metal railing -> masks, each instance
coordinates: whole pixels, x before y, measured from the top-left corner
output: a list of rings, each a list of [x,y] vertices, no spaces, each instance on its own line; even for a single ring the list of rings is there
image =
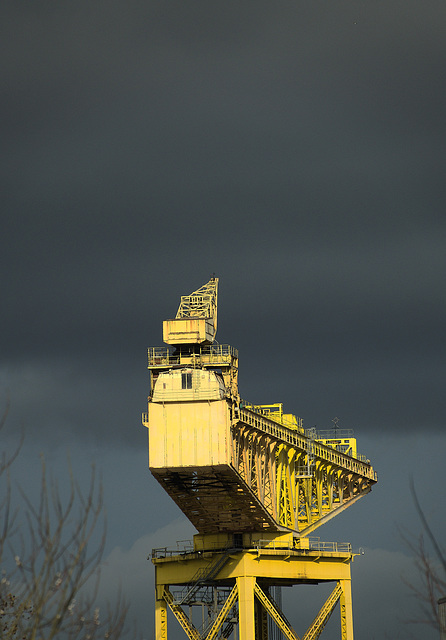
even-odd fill
[[[293,430],[247,408],[240,410],[240,420],[244,423],[272,436],[272,437],[301,449],[307,452],[308,446],[308,437],[298,431]],[[370,465],[370,462],[363,456],[357,455],[353,457],[344,454],[329,446],[323,444],[315,440],[313,444],[313,451],[315,458],[319,458],[336,464],[341,467],[362,475],[375,481],[377,480],[377,475]]]
[[[176,364],[180,364],[179,356],[173,356],[169,348],[170,347],[148,347],[148,366],[167,366]]]
[[[325,541],[321,541],[319,537],[302,538],[308,542],[308,547],[296,545],[296,541],[287,543],[283,541],[277,540],[261,539],[252,544],[252,548],[257,550],[294,551],[300,551],[304,550],[337,553],[352,553],[352,548],[351,543],[347,542]],[[194,549],[193,541],[189,540],[177,541],[176,547],[164,547],[152,549],[151,557],[156,559],[188,554],[195,553],[199,554],[210,551],[222,551],[226,556],[235,550],[232,545],[223,546],[217,543],[212,543],[206,546],[206,550],[198,550]],[[203,578],[214,569],[214,564],[210,567],[199,569],[194,579],[194,582]],[[220,557],[217,564],[223,561]],[[239,552],[243,549],[237,549]]]
[[[170,557],[175,555],[188,554],[194,552],[194,548],[193,541],[189,540],[181,540],[176,542],[176,547],[167,547],[153,548],[151,554],[151,558],[163,558]]]
[[[354,437],[354,433],[353,429],[333,429],[326,430],[316,430],[316,439],[325,439],[323,440],[332,439],[349,439]]]
[[[186,351],[173,354],[169,347],[148,347],[148,367],[160,366],[165,367],[179,365],[184,362],[189,364],[191,361],[202,362],[206,364],[210,364],[222,362],[230,362],[232,358],[238,358],[238,350],[227,344],[202,345],[197,351],[190,352]]]
[[[352,548],[351,543],[345,542],[331,542],[322,541],[318,538],[309,538],[309,547],[310,551],[332,552],[335,553],[352,553]]]
[[[291,543],[284,543],[283,541],[279,541],[264,539],[258,540],[254,548],[258,551],[263,550],[285,551],[288,552],[312,551],[331,553],[352,553],[352,548],[351,543],[347,542],[325,541],[321,541],[320,538],[304,538],[303,541],[308,541],[308,546]]]
[[[188,389],[163,389],[155,388],[153,395],[153,400],[156,402],[189,401],[212,400],[220,400],[224,398],[224,389],[218,388],[206,388],[202,389],[198,388]]]
[[[296,541],[287,543],[280,540],[258,540],[249,547],[259,551],[265,549],[275,551],[319,551],[327,553],[352,553],[352,547],[351,542],[328,542],[324,541],[319,538],[303,538],[303,540],[308,540],[308,547],[296,545]],[[200,550],[195,549],[192,540],[179,540],[175,547],[160,547],[152,549],[151,558],[170,558],[173,556],[184,555],[192,553],[203,553],[207,551],[222,551],[227,554],[235,551],[231,544],[225,547],[220,544],[212,543],[206,546],[206,549]],[[199,569],[195,577],[194,582],[199,581],[208,575],[214,568],[214,564],[210,567]],[[220,557],[217,564],[223,561]]]
[[[283,414],[283,403],[277,403],[273,405],[253,405],[241,399],[240,404],[240,409],[247,409],[269,419],[294,431],[297,431],[301,433],[305,433],[303,426],[303,419],[297,416],[293,416],[296,420],[295,424],[288,416],[291,414]]]
[[[181,540],[176,542],[176,547],[167,547],[153,548],[151,556],[154,558],[160,558],[189,553],[197,553],[199,554],[211,551],[224,551],[230,548],[235,549],[236,547],[231,543],[224,541],[224,543],[216,541],[212,542],[206,542],[206,549],[195,549],[193,540]]]

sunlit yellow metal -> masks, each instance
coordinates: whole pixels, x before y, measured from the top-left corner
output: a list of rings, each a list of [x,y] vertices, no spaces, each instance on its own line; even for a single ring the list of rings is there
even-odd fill
[[[150,470],[200,532],[258,530],[279,531],[285,528],[301,534],[307,534],[367,493],[377,478],[369,463],[358,457],[354,458],[319,442],[297,430],[291,429],[247,408],[240,409],[226,393],[222,379],[214,371],[186,368],[160,374],[154,387],[145,423],[150,429],[149,448]],[[190,389],[185,383],[190,380]]]
[[[163,321],[163,340],[168,344],[202,344],[206,342],[213,342],[215,338],[217,327],[217,304],[218,278],[213,277],[210,281],[189,295],[185,296],[181,296],[181,302],[175,319]]]
[[[356,439],[351,437],[337,437],[334,432],[331,437],[324,437],[318,438],[318,441],[325,445],[329,446],[350,456],[355,457],[357,456],[356,447]]]
[[[281,611],[276,607],[266,595],[256,582],[254,585],[254,593],[264,607],[264,610],[268,612],[284,636],[289,640],[299,640],[299,637],[295,633]]]
[[[155,589],[156,594],[155,607],[155,625],[157,632],[157,640],[167,640],[167,604],[164,598],[164,584],[161,589],[157,585]]]
[[[201,640],[201,635],[185,613],[180,605],[176,604],[172,595],[166,585],[164,585],[163,594],[163,598],[168,605],[190,640]],[[167,629],[167,622],[166,627]]]
[[[357,453],[356,441],[351,431],[339,428],[337,417],[333,429],[323,432],[304,428],[302,419],[284,411],[282,403],[254,405],[241,400],[238,388],[238,351],[231,346],[216,344],[218,278],[213,279],[188,296],[182,296],[176,318],[163,322],[163,335],[168,347],[151,347],[148,352],[148,366],[151,376],[148,410],[143,416],[143,423],[149,430],[149,462],[151,472],[198,530],[193,547],[180,554],[157,550],[152,558],[156,568],[156,640],[167,639],[167,606],[171,610],[190,640],[211,640],[231,637],[234,625],[238,625],[238,640],[268,640],[268,616],[288,640],[300,639],[268,593],[269,587],[309,583],[335,582],[336,586],[302,639],[316,640],[339,600],[342,640],[353,640],[350,564],[353,557],[350,546],[314,541],[308,537],[314,530],[368,493],[378,478],[368,459]],[[182,608],[187,605],[191,611],[198,602],[209,609],[209,619],[200,630]],[[179,586],[184,589],[179,598],[170,591],[169,586]],[[214,590],[214,600],[210,601],[209,590]]]
[[[302,418],[299,418],[292,414],[285,414],[283,411],[283,403],[277,403],[265,405],[251,405],[251,404],[241,402],[242,406],[255,412],[265,416],[291,429],[298,430],[303,433],[303,422]]]
[[[320,544],[309,541],[301,549],[289,534],[275,535],[271,534],[264,539],[260,539],[257,534],[243,534],[243,549],[226,547],[225,561],[221,563],[222,551],[214,545],[225,544],[224,536],[195,536],[193,549],[180,553],[162,549],[152,550],[152,560],[156,567],[157,590],[191,640],[205,639],[213,640],[222,629],[231,608],[238,601],[238,636],[240,640],[262,640],[265,636],[265,627],[260,632],[259,619],[256,626],[256,598],[287,640],[299,640],[299,636],[278,606],[268,597],[268,588],[272,585],[292,585],[336,582],[336,587],[315,617],[313,622],[303,636],[301,640],[317,640],[339,600],[341,601],[341,624],[342,640],[353,640],[350,564],[353,556],[350,548],[333,543],[323,551]],[[205,576],[218,564],[218,571],[212,575],[212,585],[225,585],[230,591],[209,629],[202,634],[183,610],[181,601],[175,600],[169,587],[195,584],[198,575]],[[157,617],[156,622],[156,640],[163,638],[164,628]]]
[[[221,344],[211,344],[209,345],[193,345],[194,348],[188,348],[184,345],[178,345],[173,353],[166,347],[152,347],[148,349],[148,368],[151,373],[151,392],[152,394],[159,375],[178,369],[191,368],[195,370],[202,369],[218,369],[222,376],[227,394],[234,398],[238,398],[238,351],[229,345]]]
[[[339,581],[311,625],[301,640],[316,640],[322,632],[343,592],[343,589]]]
[[[206,637],[206,640],[214,640],[223,623],[227,616],[237,597],[238,593],[238,587],[236,583],[233,588],[221,609],[214,622]]]

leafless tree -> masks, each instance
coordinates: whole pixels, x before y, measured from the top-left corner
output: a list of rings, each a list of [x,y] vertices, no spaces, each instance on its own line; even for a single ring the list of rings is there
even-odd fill
[[[0,482],[2,489],[0,500],[0,565],[2,569],[0,579],[0,638],[7,640],[49,640],[53,638],[68,640],[117,640],[126,634],[125,623],[128,607],[118,590],[116,603],[103,609],[98,606],[98,592],[100,580],[100,570],[105,544],[105,525],[102,489],[93,468],[88,489],[85,493],[77,483],[71,470],[69,474],[69,490],[62,493],[48,472],[43,457],[40,487],[40,497],[36,505],[23,490],[18,493],[19,506],[12,511],[10,470],[19,452],[19,446],[10,454],[4,452],[0,459]],[[0,423],[0,429],[4,428],[7,414],[6,410]]]
[[[421,610],[421,617],[411,620],[411,622],[423,623],[440,630],[440,622],[438,610],[438,600],[446,595],[446,557],[431,527],[418,498],[413,480],[411,479],[410,488],[414,504],[422,526],[422,533],[415,539],[407,535],[403,535],[404,542],[413,554],[420,579],[420,583],[406,582],[420,604]]]

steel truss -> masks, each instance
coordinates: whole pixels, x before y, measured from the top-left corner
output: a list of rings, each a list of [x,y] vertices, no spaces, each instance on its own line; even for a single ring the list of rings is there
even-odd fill
[[[375,475],[371,476],[369,467],[307,437],[282,433],[285,429],[271,428],[266,420],[256,418],[256,423],[253,427],[242,420],[250,415],[246,410],[242,415],[242,419],[232,430],[232,464],[246,484],[278,525],[305,535],[312,532],[315,528],[355,502],[358,498],[368,493],[375,480]],[[290,441],[284,442],[286,435]]]
[[[286,551],[288,561],[284,562],[285,550],[265,548],[259,556],[259,549],[240,550],[232,549],[225,563],[221,562],[220,552],[192,553],[185,556],[153,557],[156,568],[156,597],[155,634],[156,640],[167,640],[167,608],[169,608],[187,636],[191,640],[201,640],[230,639],[234,626],[238,625],[238,640],[268,640],[268,619],[272,620],[286,640],[317,640],[340,600],[340,624],[342,640],[353,640],[352,607],[350,581],[350,568],[351,554],[335,554]],[[335,587],[316,615],[313,622],[303,635],[299,636],[269,593],[269,588],[276,584],[294,585],[334,582]],[[219,602],[218,607],[208,607],[211,615],[201,629],[193,620],[190,611],[193,604],[203,605],[204,599],[195,588],[194,576],[199,572],[213,576],[206,581],[201,580],[202,587],[205,583],[215,590],[224,589],[225,595]],[[184,603],[181,599],[177,599],[169,587],[176,585],[179,581],[190,586],[189,590],[196,597],[188,600],[189,614],[183,609]],[[219,570],[217,575],[211,570],[218,565]]]
[[[370,465],[337,451],[310,438],[249,411],[240,411],[230,430],[230,442],[228,464],[195,467],[191,465],[175,469],[164,467],[151,469],[152,473],[199,531],[205,533],[255,530],[268,532],[288,530],[307,535],[369,492],[377,477]]]

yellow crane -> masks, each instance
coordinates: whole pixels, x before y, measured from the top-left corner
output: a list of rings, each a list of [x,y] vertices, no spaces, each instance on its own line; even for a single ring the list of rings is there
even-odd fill
[[[336,428],[322,432],[304,428],[302,419],[283,411],[283,404],[255,405],[241,399],[238,388],[238,351],[229,345],[216,343],[218,278],[212,277],[209,282],[181,300],[176,318],[163,321],[163,340],[169,346],[148,348],[148,362],[151,378],[148,412],[143,415],[143,424],[149,428],[149,470],[197,529],[192,546],[181,551],[154,550],[151,557],[156,567],[156,639],[167,638],[167,606],[172,611],[188,637],[194,639],[229,638],[237,627],[239,640],[267,640],[269,627],[271,639],[276,627],[287,638],[299,639],[272,597],[272,590],[280,586],[305,583],[336,582],[334,589],[303,638],[318,638],[336,605],[340,600],[342,640],[353,640],[353,630],[350,581],[350,563],[354,555],[349,544],[324,543],[309,537],[317,528],[369,492],[378,478],[368,459],[358,453],[352,431]],[[197,625],[193,612],[194,604],[207,609],[201,625]],[[174,595],[170,586],[182,589]]]

